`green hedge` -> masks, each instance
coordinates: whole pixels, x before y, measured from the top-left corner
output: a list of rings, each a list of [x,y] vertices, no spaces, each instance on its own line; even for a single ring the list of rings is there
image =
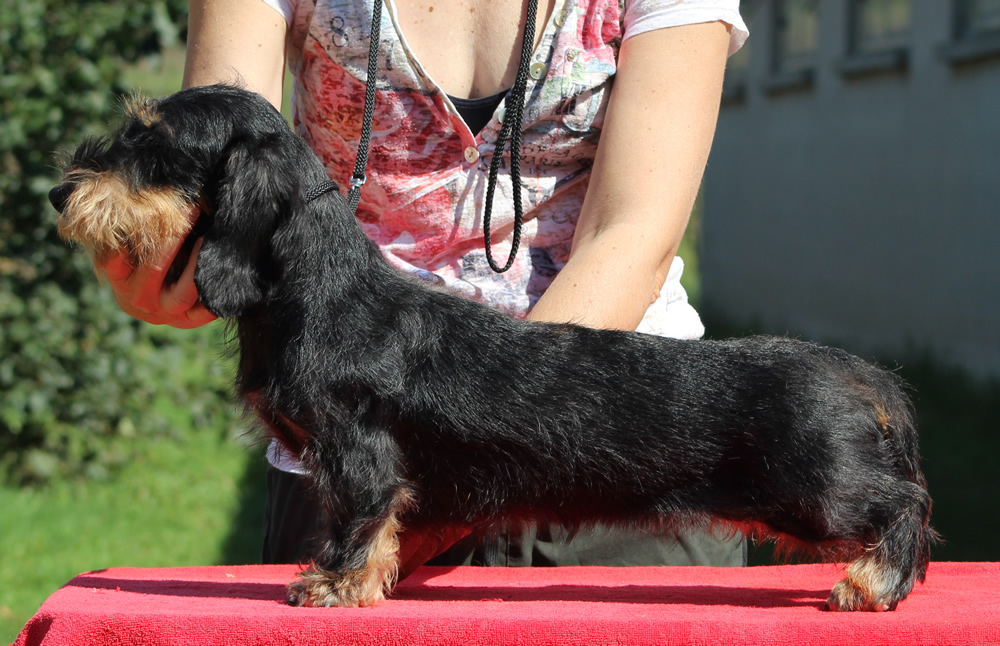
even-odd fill
[[[180,432],[187,427],[224,424],[233,417],[227,395],[226,370],[216,361],[217,331],[211,328],[190,332],[158,328],[134,321],[116,307],[106,286],[100,285],[84,254],[68,248],[55,234],[56,215],[45,196],[58,177],[56,151],[69,149],[87,135],[102,132],[113,119],[121,96],[129,93],[121,75],[126,66],[182,39],[186,1],[166,0],[148,3],[45,0],[3,3],[0,11],[0,203],[0,477],[8,482],[44,481],[56,477],[105,477],[134,453],[139,436]]]

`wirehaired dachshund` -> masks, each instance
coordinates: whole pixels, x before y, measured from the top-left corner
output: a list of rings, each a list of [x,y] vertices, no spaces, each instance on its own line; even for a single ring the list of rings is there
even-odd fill
[[[518,320],[402,275],[387,264],[329,181],[323,165],[266,99],[236,86],[193,87],[158,100],[130,100],[123,122],[113,133],[85,141],[69,158],[62,182],[50,192],[62,236],[85,247],[96,260],[122,252],[137,266],[149,260],[171,235],[203,236],[194,278],[202,301],[211,312],[231,322],[239,359],[236,390],[268,433],[305,464],[327,518],[307,567],[289,588],[289,602],[309,606],[366,606],[378,603],[395,585],[400,534],[538,521],[578,528],[603,523],[661,534],[696,527],[737,530],[810,549],[824,559],[849,562],[826,602],[830,610],[892,610],[925,575],[934,534],[911,408],[900,379],[845,352],[791,339],[759,336],[725,341],[683,341],[635,333]],[[195,204],[202,212],[192,232],[188,215]]]

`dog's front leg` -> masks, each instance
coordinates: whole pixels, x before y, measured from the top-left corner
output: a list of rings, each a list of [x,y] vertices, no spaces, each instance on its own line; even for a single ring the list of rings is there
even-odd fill
[[[341,451],[325,464],[320,451],[319,459],[313,470],[318,495],[327,513],[328,521],[321,531],[311,564],[289,588],[289,602],[295,605],[318,607],[338,606],[343,607],[371,606],[381,601],[395,583],[398,565],[400,517],[410,504],[410,491],[397,475],[395,457],[373,441]]]

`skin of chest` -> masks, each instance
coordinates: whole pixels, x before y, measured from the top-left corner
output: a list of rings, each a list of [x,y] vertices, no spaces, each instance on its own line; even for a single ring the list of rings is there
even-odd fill
[[[524,0],[393,0],[400,27],[409,45],[426,70],[449,95],[464,98],[477,98],[491,95],[512,87],[517,70],[528,3]],[[536,47],[555,4],[563,0],[538,0],[534,40]]]

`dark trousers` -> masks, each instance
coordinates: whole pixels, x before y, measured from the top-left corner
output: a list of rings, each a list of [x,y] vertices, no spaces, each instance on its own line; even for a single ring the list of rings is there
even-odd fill
[[[707,532],[694,532],[664,537],[601,527],[569,537],[565,529],[557,526],[543,525],[529,527],[515,533],[506,531],[487,537],[472,535],[458,542],[442,554],[429,561],[427,565],[545,566],[596,565],[613,566],[686,565],[743,566],[747,559],[746,542],[740,535],[723,539]],[[323,512],[310,496],[306,478],[268,467],[267,476],[267,500],[265,508],[265,536],[263,550],[263,563],[303,563],[308,556],[308,539],[313,536]]]

